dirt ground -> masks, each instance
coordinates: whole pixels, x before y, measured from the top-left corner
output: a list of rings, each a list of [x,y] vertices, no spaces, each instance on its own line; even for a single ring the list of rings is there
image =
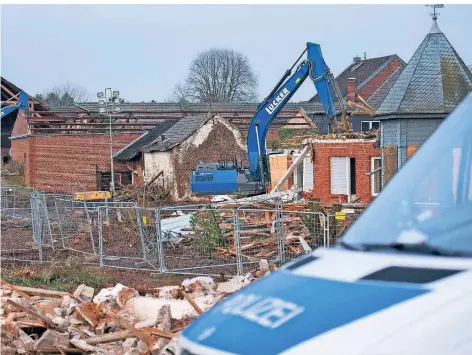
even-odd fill
[[[186,278],[191,276],[174,275],[164,274],[166,275],[152,274],[148,271],[130,270],[94,267],[77,264],[76,262],[69,266],[62,264],[53,264],[43,265],[4,261],[0,271],[2,279],[16,285],[43,288],[73,292],[79,284],[84,283],[97,289],[108,287],[112,287],[118,283],[134,288],[143,294],[151,292],[153,288],[170,285],[178,285]]]

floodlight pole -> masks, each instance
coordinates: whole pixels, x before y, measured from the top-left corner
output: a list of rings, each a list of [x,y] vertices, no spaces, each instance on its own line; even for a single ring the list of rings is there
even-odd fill
[[[109,89],[110,93],[110,97],[112,101],[113,99],[113,93],[111,88],[106,88],[105,91],[105,106],[107,113],[109,116],[109,133],[110,155],[110,162],[111,176],[110,189],[113,199],[115,192],[114,170],[113,157],[113,146],[112,127],[112,116],[110,111],[108,107],[108,97],[107,93]]]
[[[110,88],[106,88],[104,92],[99,92],[97,95],[99,101],[99,111],[102,112],[102,108],[100,106],[104,104],[105,111],[109,118],[109,134],[110,156],[110,172],[111,176],[110,187],[110,191],[113,198],[115,191],[114,169],[113,158],[113,147],[112,124],[112,114],[109,108],[109,98],[110,100],[110,105],[114,108],[115,104],[119,105],[119,91],[114,91]],[[117,106],[115,112],[119,112],[119,106]],[[108,96],[108,92],[110,93]]]

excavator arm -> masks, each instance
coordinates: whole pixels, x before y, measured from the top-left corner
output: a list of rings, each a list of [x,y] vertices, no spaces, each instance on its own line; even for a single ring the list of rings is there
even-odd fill
[[[272,122],[309,75],[313,82],[327,116],[330,119],[336,116],[335,101],[339,103],[343,117],[346,121],[346,108],[335,80],[323,58],[319,44],[308,42],[306,48],[290,69],[288,69],[268,96],[259,106],[249,126],[247,138],[249,168],[243,168],[215,163],[201,164],[192,172],[191,185],[192,192],[200,194],[224,194],[237,192],[251,195],[265,193],[270,182],[269,166],[265,148],[266,144],[266,136]],[[306,51],[308,56],[300,63],[292,75],[292,70],[297,64]]]
[[[265,149],[266,136],[271,123],[302,84],[308,76],[312,79],[327,116],[331,118],[336,115],[335,104],[336,98],[340,103],[341,109],[345,107],[340,95],[339,90],[330,71],[323,58],[319,44],[308,42],[306,51],[308,57],[300,63],[295,72],[281,85],[276,86],[270,95],[262,102],[257,111],[249,126],[247,140],[249,170],[254,179],[259,181],[266,182],[269,180]],[[291,71],[290,68],[284,76],[286,78]]]

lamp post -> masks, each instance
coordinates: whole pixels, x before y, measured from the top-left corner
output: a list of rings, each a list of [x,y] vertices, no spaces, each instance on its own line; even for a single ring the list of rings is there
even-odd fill
[[[110,191],[113,197],[115,192],[114,173],[113,154],[113,150],[112,143],[113,145],[112,128],[112,112],[116,113],[120,112],[120,105],[119,91],[114,91],[110,88],[105,88],[104,92],[97,93],[98,102],[99,106],[99,113],[106,113],[109,117],[109,131],[110,153],[110,168],[111,178],[110,187]]]

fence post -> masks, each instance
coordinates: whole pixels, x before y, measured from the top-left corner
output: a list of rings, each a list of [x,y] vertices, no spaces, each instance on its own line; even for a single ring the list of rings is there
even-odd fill
[[[134,207],[137,220],[138,228],[140,239],[143,255],[143,259],[148,262],[146,247],[143,229],[142,224],[142,219],[139,207]]]
[[[329,247],[330,245],[329,241],[330,237],[330,214],[328,213],[325,220],[326,222],[326,231],[325,235],[324,242],[325,247]]]
[[[55,199],[54,203],[55,205],[57,220],[61,237],[62,245],[63,245],[63,249],[66,249],[64,233],[63,231],[62,224],[61,215],[59,214],[59,210],[57,204],[57,200]],[[64,215],[65,213],[65,206],[64,208]]]
[[[241,252],[240,233],[240,227],[239,210],[237,207],[234,213],[233,211],[234,228],[234,232],[235,236],[234,240],[236,253],[237,271],[237,276],[242,276],[243,274],[243,265]]]
[[[89,233],[92,246],[93,255],[96,256],[96,250],[94,242],[93,232],[92,227],[92,221],[90,217],[89,212],[86,201],[83,202],[86,214],[86,216],[88,224]]]
[[[285,263],[285,255],[284,240],[283,219],[282,221],[283,215],[282,205],[281,201],[277,200],[276,211],[276,218],[275,223],[277,243],[279,265],[281,265]]]
[[[45,217],[49,234],[51,242],[51,247],[53,250],[55,249],[54,244],[52,233],[51,225],[49,217],[48,209],[46,199],[46,197],[44,193],[42,193],[42,199],[41,203],[43,207],[42,209]]]
[[[33,238],[38,246],[39,260],[42,264],[43,260],[42,236],[42,223],[40,224],[41,220],[40,215],[40,208],[38,202],[38,197],[35,192],[30,195],[31,212],[32,214],[32,220]]]
[[[156,238],[158,254],[159,272],[161,273],[165,273],[165,268],[164,251],[164,247],[162,239],[161,218],[161,210],[158,208],[155,209],[156,221]]]
[[[98,253],[99,259],[99,266],[102,267],[104,266],[103,261],[103,233],[102,226],[103,228],[102,213],[102,208],[98,206],[98,217],[97,215],[98,221],[98,239],[99,243],[98,247],[99,247]]]

